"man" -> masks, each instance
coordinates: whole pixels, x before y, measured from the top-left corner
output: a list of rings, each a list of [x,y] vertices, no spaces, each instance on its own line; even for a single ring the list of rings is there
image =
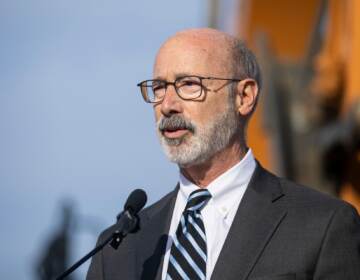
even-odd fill
[[[213,29],[194,29],[177,33],[163,44],[156,57],[153,80],[147,80],[139,84],[144,100],[153,104],[160,142],[168,158],[179,166],[180,172],[179,182],[174,191],[140,213],[140,227],[137,232],[128,236],[117,250],[106,248],[93,258],[87,279],[237,279],[279,280],[292,279],[360,279],[360,220],[355,210],[348,204],[277,177],[264,170],[254,158],[252,152],[246,145],[246,125],[256,106],[261,85],[259,68],[253,54],[240,42],[231,36]],[[111,232],[111,227],[100,236],[100,240],[106,238]]]

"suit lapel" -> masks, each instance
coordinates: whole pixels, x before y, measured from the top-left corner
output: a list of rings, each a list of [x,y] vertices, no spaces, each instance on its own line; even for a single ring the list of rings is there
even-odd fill
[[[137,250],[136,267],[140,268],[138,272],[138,278],[142,280],[161,280],[162,267],[163,259],[164,257],[170,224],[178,190],[178,185],[175,190],[169,194],[160,201],[148,209],[145,216],[140,218],[143,220],[140,230],[141,233],[137,240]]]
[[[246,279],[251,272],[262,252],[286,214],[286,210],[281,200],[283,195],[282,190],[277,178],[263,169],[258,163],[255,171],[247,189],[241,202],[215,267],[211,279],[226,279],[230,280],[234,279]]]

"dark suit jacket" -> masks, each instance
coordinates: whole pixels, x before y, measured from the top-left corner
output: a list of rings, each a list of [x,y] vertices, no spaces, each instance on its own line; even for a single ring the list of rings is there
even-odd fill
[[[319,279],[360,280],[360,219],[355,209],[348,204],[339,200],[277,177],[266,171],[258,164],[242,200],[217,262],[211,278],[217,280],[233,280],[238,279],[261,280]],[[178,188],[157,202],[140,213],[140,230],[136,233],[128,235],[117,251],[108,246],[94,257],[88,272],[87,280],[110,280],[161,279],[162,263],[166,245],[167,237]],[[99,240],[102,240],[112,232],[112,227],[101,234]]]

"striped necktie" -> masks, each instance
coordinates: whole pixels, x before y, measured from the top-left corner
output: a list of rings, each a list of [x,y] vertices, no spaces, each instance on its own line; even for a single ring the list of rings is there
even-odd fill
[[[173,243],[171,247],[170,255],[166,280],[206,280],[206,271],[207,251],[205,230],[200,211],[206,204],[211,197],[211,195],[207,189],[200,189],[191,193],[184,211],[182,215],[175,235],[173,239]]]

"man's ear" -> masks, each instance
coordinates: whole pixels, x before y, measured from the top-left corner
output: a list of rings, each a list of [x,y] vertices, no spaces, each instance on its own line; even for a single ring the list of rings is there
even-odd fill
[[[256,81],[252,79],[244,79],[237,84],[236,91],[236,103],[237,111],[238,111],[240,115],[245,117],[252,113],[256,104],[258,95],[258,86]]]

